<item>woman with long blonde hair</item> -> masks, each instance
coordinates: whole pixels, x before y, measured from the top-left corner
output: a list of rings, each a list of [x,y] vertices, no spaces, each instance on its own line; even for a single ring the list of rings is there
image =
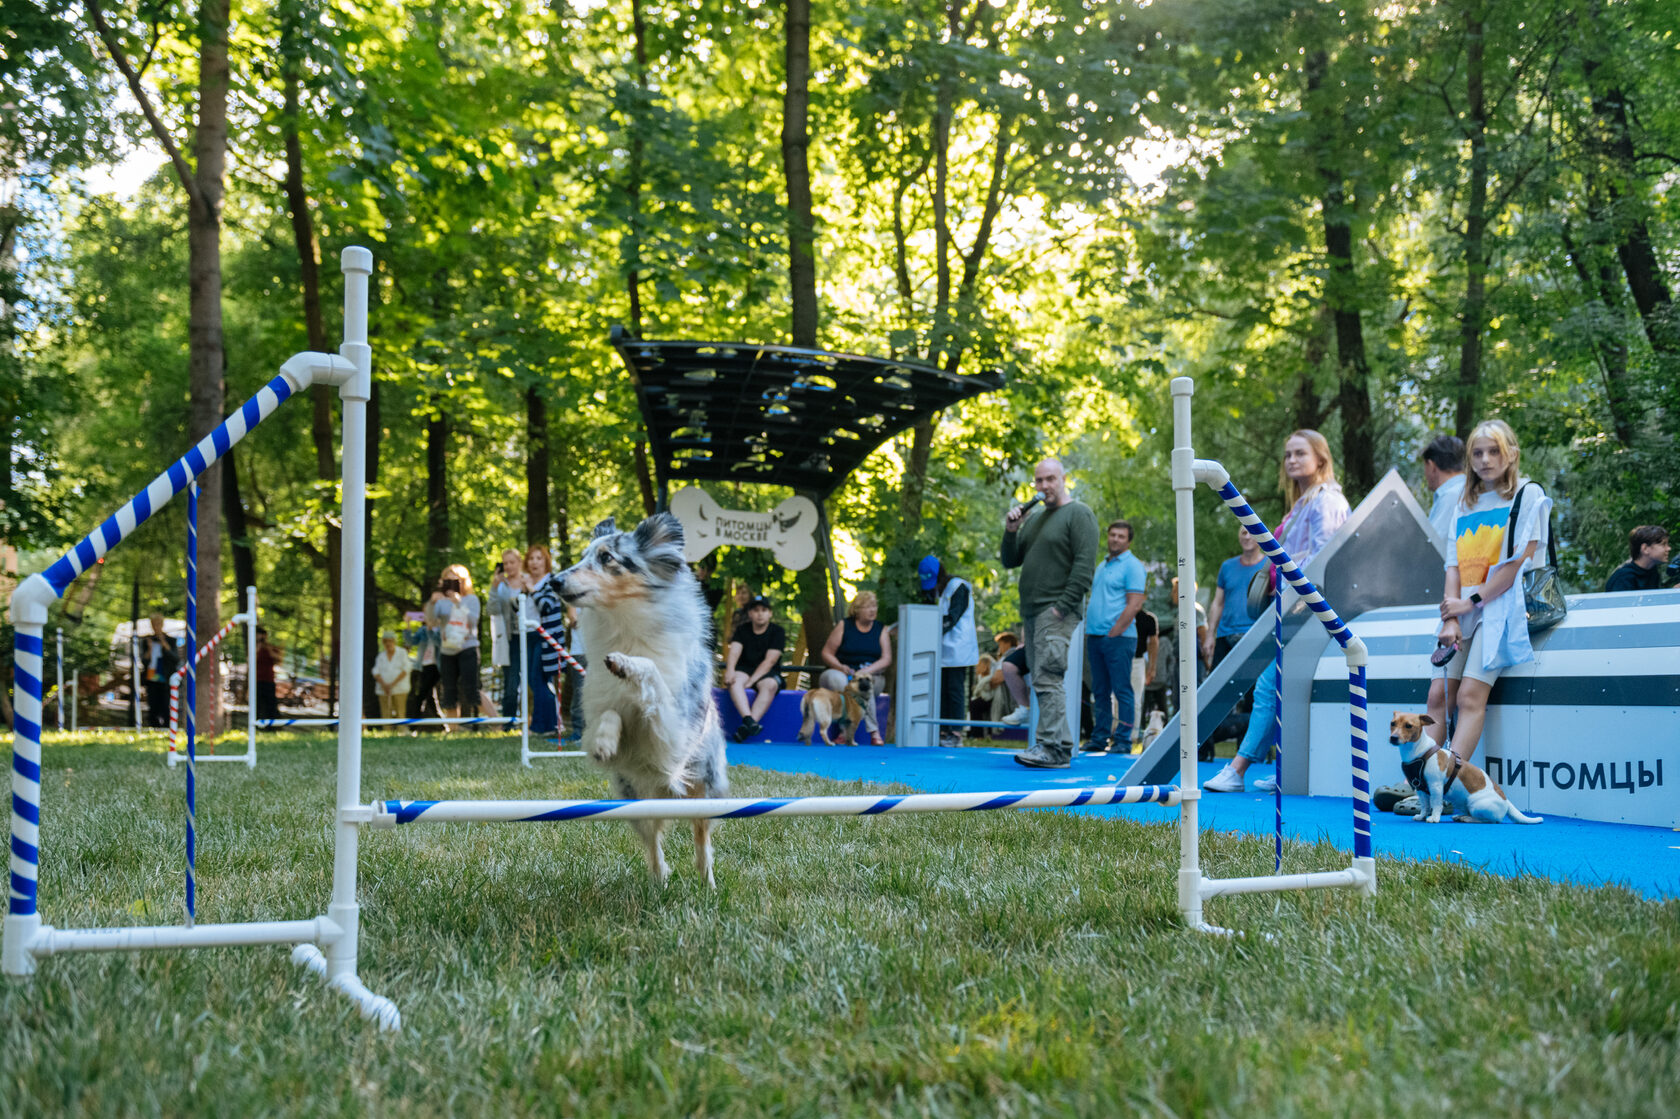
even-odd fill
[[[1303,569],[1321,551],[1351,514],[1350,506],[1335,477],[1334,462],[1327,439],[1314,429],[1297,429],[1285,439],[1280,470],[1280,487],[1290,508],[1274,534],[1285,551]],[[1244,792],[1246,771],[1253,763],[1265,761],[1271,754],[1272,735],[1279,706],[1279,674],[1274,660],[1261,674],[1255,685],[1253,708],[1247,730],[1236,757],[1202,787],[1209,792]],[[1275,777],[1264,777],[1255,783],[1256,790],[1267,792],[1276,790]],[[1276,583],[1274,568],[1267,573]]]
[[[1549,516],[1553,501],[1538,484],[1520,474],[1520,448],[1514,431],[1502,420],[1488,420],[1476,425],[1466,443],[1467,479],[1448,544],[1438,648],[1454,650],[1443,678],[1432,679],[1427,710],[1434,724],[1423,732],[1439,745],[1445,737],[1446,712],[1456,704],[1457,722],[1450,748],[1458,761],[1470,760],[1479,743],[1489,695],[1503,668],[1530,661],[1534,655],[1527,639],[1527,615],[1520,581],[1522,573],[1545,562],[1549,541]],[[1520,492],[1522,498],[1515,524],[1512,515]]]

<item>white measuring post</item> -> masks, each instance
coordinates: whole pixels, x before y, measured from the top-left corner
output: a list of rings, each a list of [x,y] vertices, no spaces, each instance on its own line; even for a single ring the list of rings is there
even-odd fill
[[[245,759],[249,768],[254,769],[256,764],[256,652],[258,621],[258,594],[256,586],[248,586],[246,590],[247,602],[245,614],[246,628],[247,678],[247,748]]]
[[[64,635],[62,627],[56,629],[56,678],[55,701],[57,724],[57,729],[62,732],[65,728],[64,705]]]
[[[142,696],[142,674],[140,666],[140,645],[137,629],[138,623],[135,621],[130,643],[131,655],[131,676],[132,702],[135,734],[139,735],[143,731],[141,710]]]

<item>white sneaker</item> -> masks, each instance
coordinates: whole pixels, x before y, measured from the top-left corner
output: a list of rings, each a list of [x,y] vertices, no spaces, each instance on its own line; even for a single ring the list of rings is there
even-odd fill
[[[1203,791],[1239,793],[1244,792],[1245,784],[1243,775],[1237,772],[1232,765],[1227,764],[1217,775],[1203,784]]]
[[[940,747],[948,749],[961,747],[963,743],[962,735],[951,733],[945,733],[940,735],[939,742]]]
[[[1017,707],[1011,712],[1001,718],[1000,723],[1011,726],[1020,726],[1025,724],[1030,716],[1030,706],[1022,705]]]
[[[1272,777],[1264,777],[1257,779],[1253,790],[1265,793],[1273,793],[1277,791],[1278,785],[1276,778]]]

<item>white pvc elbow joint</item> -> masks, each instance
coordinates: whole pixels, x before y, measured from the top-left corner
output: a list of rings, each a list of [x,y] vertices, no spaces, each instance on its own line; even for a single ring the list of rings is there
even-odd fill
[[[1346,663],[1349,668],[1363,667],[1368,664],[1369,654],[1366,646],[1362,639],[1355,635],[1350,634],[1348,643],[1343,650]]]
[[[60,597],[41,572],[30,576],[15,588],[10,601],[10,618],[14,627],[32,626],[44,628],[48,619],[50,605]]]
[[[1229,483],[1230,478],[1228,473],[1221,463],[1214,460],[1196,459],[1192,465],[1192,472],[1196,483],[1204,484],[1217,490]]]
[[[292,382],[295,391],[301,391],[317,383],[342,387],[354,382],[358,371],[354,363],[339,355],[307,351],[296,354],[281,366],[280,372]]]

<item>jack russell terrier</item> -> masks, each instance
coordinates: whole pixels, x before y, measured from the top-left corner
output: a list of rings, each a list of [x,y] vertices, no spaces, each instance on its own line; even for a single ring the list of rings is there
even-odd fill
[[[1396,713],[1391,721],[1390,742],[1401,750],[1403,773],[1419,797],[1419,812],[1415,819],[1439,822],[1444,806],[1451,804],[1455,821],[1497,823],[1507,819],[1522,824],[1541,824],[1544,818],[1526,815],[1512,804],[1503,791],[1482,769],[1469,762],[1459,762],[1450,749],[1434,742],[1422,729],[1435,723],[1429,715]]]

